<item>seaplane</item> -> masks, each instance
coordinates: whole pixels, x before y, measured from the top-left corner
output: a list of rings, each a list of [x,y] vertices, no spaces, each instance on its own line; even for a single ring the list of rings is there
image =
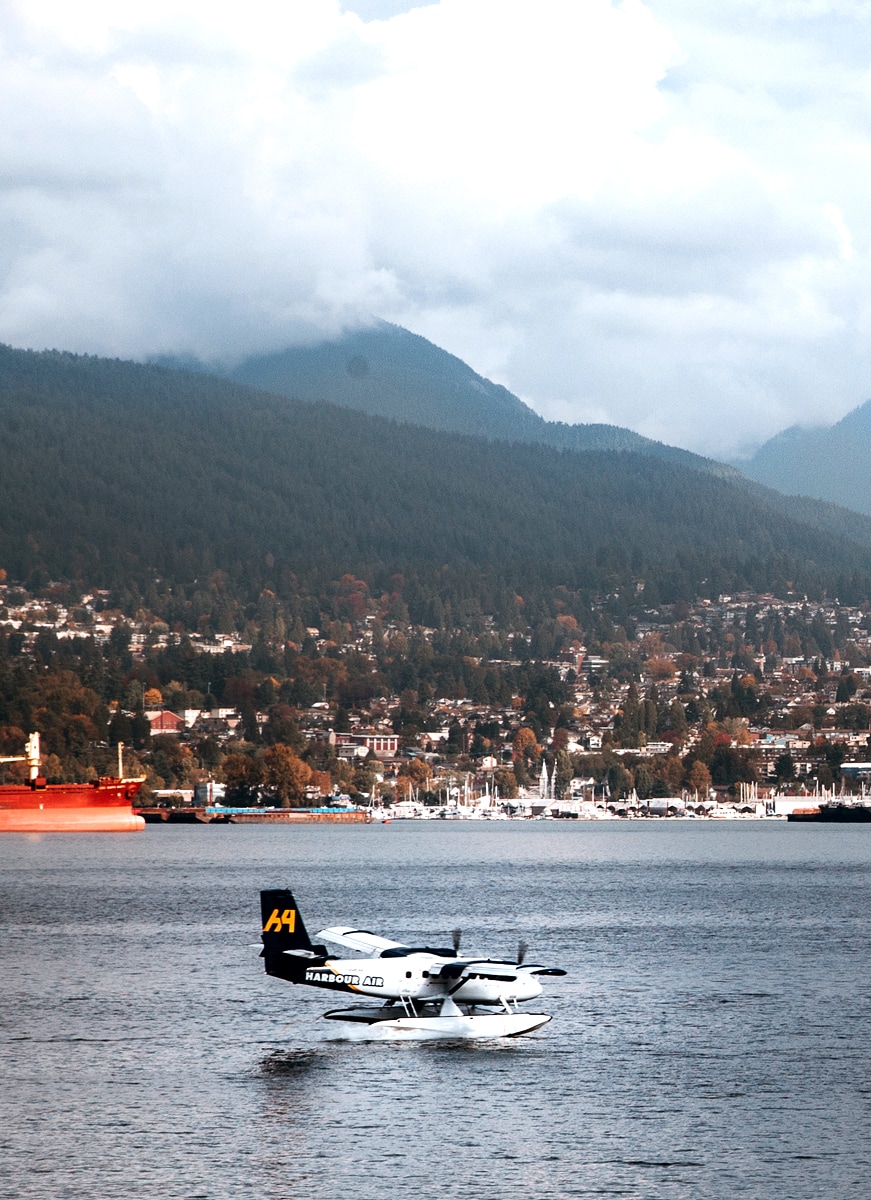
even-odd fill
[[[477,1039],[512,1037],[533,1032],[551,1020],[547,1013],[521,1011],[518,1005],[542,995],[541,977],[566,975],[563,969],[526,962],[527,945],[520,941],[516,961],[460,956],[460,930],[453,930],[451,947],[409,946],[354,927],[338,926],[320,930],[312,943],[291,891],[284,888],[261,891],[262,949],[266,973],[287,981],[379,1000],[381,1004],[363,1004],[324,1012],[325,1019],[369,1028],[372,1036],[382,1040]],[[351,952],[351,956],[334,956],[328,947]]]

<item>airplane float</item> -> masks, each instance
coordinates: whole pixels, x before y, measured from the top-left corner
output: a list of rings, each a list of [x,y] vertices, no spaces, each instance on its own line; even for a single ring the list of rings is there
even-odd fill
[[[326,1019],[369,1026],[376,1037],[402,1040],[511,1037],[535,1031],[552,1019],[547,1013],[520,1012],[518,1005],[542,994],[541,976],[565,976],[564,969],[525,963],[527,946],[521,941],[516,962],[459,956],[460,930],[453,930],[452,947],[408,946],[357,928],[341,926],[326,928],[315,934],[316,944],[311,942],[291,891],[278,889],[261,891],[262,939],[266,973],[287,981],[381,1000],[381,1005],[357,1005],[324,1013]],[[351,952],[359,957],[333,957],[327,945]]]

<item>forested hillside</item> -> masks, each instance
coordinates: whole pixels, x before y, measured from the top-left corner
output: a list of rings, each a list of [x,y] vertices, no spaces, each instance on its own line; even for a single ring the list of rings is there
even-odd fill
[[[725,475],[735,475],[733,468],[644,437],[628,429],[606,424],[574,424],[546,421],[510,391],[473,371],[467,364],[427,340],[400,327],[381,322],[368,329],[347,332],[339,338],[310,347],[293,347],[273,354],[249,358],[229,372],[233,380],[310,402],[322,401],[435,429],[476,435],[492,439],[529,442],[582,451],[613,450],[645,454]]]
[[[54,352],[36,353],[0,350],[0,415],[4,469],[0,478],[0,567],[33,587],[59,576],[113,589],[126,609],[142,603],[174,622],[191,619],[190,595],[218,576],[228,613],[269,589],[295,615],[310,623],[342,592],[341,578],[349,574],[372,592],[400,593],[413,621],[438,624],[442,613],[487,612],[507,622],[517,619],[519,596],[527,613],[559,603],[567,612],[597,592],[643,587],[651,603],[742,588],[828,590],[846,602],[871,596],[871,526],[854,526],[855,541],[833,537],[781,512],[727,479],[644,455],[601,451],[580,454],[531,444],[511,444],[402,425],[325,404],[302,403],[198,374]]]

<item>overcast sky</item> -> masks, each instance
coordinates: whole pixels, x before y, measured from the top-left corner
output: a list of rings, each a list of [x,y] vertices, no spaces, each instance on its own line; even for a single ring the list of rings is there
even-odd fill
[[[719,457],[737,454],[795,421],[830,423],[871,395],[871,3],[852,0],[449,0],[427,4],[393,0],[5,0],[0,10],[0,341],[132,357],[177,351],[224,359],[314,339],[378,315],[422,334],[514,391],[548,418],[609,422]]]

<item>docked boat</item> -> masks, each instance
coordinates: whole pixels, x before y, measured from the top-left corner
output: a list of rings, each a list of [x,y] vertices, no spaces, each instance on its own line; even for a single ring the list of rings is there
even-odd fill
[[[118,777],[103,777],[87,783],[69,784],[50,784],[41,773],[41,759],[38,733],[33,733],[28,737],[25,755],[0,758],[0,762],[27,762],[30,779],[26,782],[0,785],[0,833],[87,832],[132,832],[144,829],[145,820],[133,812],[132,805],[144,781],[144,777],[125,778],[120,767]]]
[[[842,802],[821,803],[817,806],[795,810],[787,815],[787,820],[791,822],[847,823],[871,823],[871,805],[860,802]]]

